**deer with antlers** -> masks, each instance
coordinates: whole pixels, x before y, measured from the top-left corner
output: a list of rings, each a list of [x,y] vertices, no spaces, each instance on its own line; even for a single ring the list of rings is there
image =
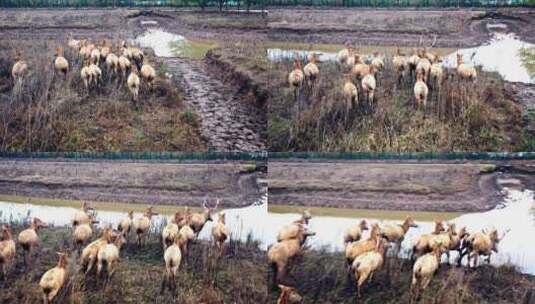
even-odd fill
[[[203,228],[207,221],[213,221],[212,217],[212,213],[218,206],[220,202],[219,198],[216,201],[216,205],[213,207],[209,207],[207,206],[207,202],[206,198],[203,202],[202,206],[204,210],[201,212],[196,213],[192,213],[190,219],[190,225],[193,230],[197,236]]]

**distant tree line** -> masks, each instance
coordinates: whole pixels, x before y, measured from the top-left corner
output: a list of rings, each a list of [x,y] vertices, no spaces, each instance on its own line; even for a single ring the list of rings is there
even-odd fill
[[[222,10],[223,6],[230,7],[273,6],[293,6],[297,5],[310,6],[333,6],[376,7],[476,7],[517,6],[535,6],[535,0],[0,0],[0,7],[127,7],[160,6],[183,7],[206,7],[213,6],[221,8]]]

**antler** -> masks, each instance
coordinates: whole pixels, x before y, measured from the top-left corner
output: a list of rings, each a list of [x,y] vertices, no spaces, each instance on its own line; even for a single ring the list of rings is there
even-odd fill
[[[505,231],[504,232],[500,238],[499,239],[500,241],[509,233],[511,229],[510,228]]]
[[[438,35],[434,34],[433,43],[432,41],[431,48],[433,48],[434,47],[437,41],[437,36]]]

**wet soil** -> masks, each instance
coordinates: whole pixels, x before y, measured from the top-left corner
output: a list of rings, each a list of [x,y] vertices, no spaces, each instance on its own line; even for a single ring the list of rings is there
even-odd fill
[[[238,161],[221,163],[215,162],[210,163],[146,162],[111,161],[100,160],[92,161],[72,161],[13,159],[0,159],[0,194],[47,198],[85,200],[93,201],[196,206],[201,204],[206,197],[211,201],[220,198],[222,207],[239,207],[251,205],[262,195],[262,188],[257,182],[257,172],[246,169],[244,163]]]
[[[474,10],[470,9],[383,9],[318,7],[297,7],[287,8],[273,7],[268,9],[269,14],[254,14],[255,18],[245,14],[220,14],[197,12],[183,12],[175,10],[152,10],[153,14],[148,14],[143,17],[152,17],[170,27],[175,27],[184,33],[207,39],[221,39],[222,34],[226,40],[278,41],[339,44],[350,41],[358,45],[407,46],[422,45],[431,45],[436,35],[435,47],[467,47],[476,46],[488,40],[491,35],[487,29],[487,24],[501,23],[507,25],[509,31],[515,32],[521,39],[533,43],[535,39],[531,33],[535,30],[535,11],[527,9]]]
[[[211,70],[207,62],[175,58],[164,58],[163,60],[169,69],[168,71],[176,78],[178,83],[184,90],[186,100],[199,114],[202,118],[202,133],[208,140],[209,149],[220,151],[260,151],[265,149],[265,140],[263,136],[266,122],[265,113],[252,97],[250,102],[244,102],[244,98],[237,87],[212,76]]]
[[[500,187],[495,181],[500,172],[493,172],[491,165],[474,162],[411,162],[329,161],[320,160],[303,162],[295,160],[270,161],[270,168],[268,174],[270,204],[325,207],[393,210],[470,212],[490,210],[496,206],[501,198]],[[523,174],[529,177],[530,173]]]

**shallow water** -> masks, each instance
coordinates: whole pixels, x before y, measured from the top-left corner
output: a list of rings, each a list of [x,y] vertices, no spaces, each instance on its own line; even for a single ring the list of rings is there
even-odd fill
[[[141,47],[152,48],[158,57],[176,57],[181,55],[188,43],[185,37],[167,32],[161,29],[153,28],[148,28],[146,32],[139,36],[132,41],[137,44]]]
[[[37,216],[44,222],[58,226],[70,226],[75,213],[79,211],[79,208],[50,206],[5,202],[0,202],[0,222],[19,221],[25,219],[28,215],[33,216]],[[254,240],[263,240],[267,239],[262,235],[263,226],[257,224],[259,218],[264,218],[267,213],[267,200],[265,197],[257,202],[247,207],[239,208],[224,209],[226,216],[226,224],[231,231],[231,238],[246,241],[248,234],[252,235]],[[121,219],[126,218],[126,212],[106,211],[97,210],[97,219],[99,222],[98,226],[102,228],[111,224],[115,228]],[[213,223],[217,222],[218,214],[213,214],[214,222],[208,222],[200,233],[199,237],[203,239],[210,239]],[[161,214],[152,218],[152,224],[151,229],[155,229],[163,225],[165,218],[170,218],[172,215]],[[265,249],[267,244],[262,241],[261,248]],[[133,217],[139,217],[142,213],[136,213]]]
[[[505,80],[512,82],[535,83],[535,72],[529,71],[528,66],[523,59],[526,60],[526,53],[533,49],[535,45],[522,41],[512,34],[495,33],[494,37],[487,43],[481,46],[473,48],[461,49],[457,52],[462,54],[466,63],[476,66],[481,66],[484,71],[495,72],[499,73]],[[456,52],[444,58],[443,65],[447,67],[456,67]]]
[[[477,66],[481,66],[484,71],[495,72],[499,73],[505,80],[512,82],[535,83],[535,49],[535,45],[523,41],[519,39],[513,34],[508,34],[496,32],[490,41],[480,46],[472,48],[461,49],[448,55],[443,58],[443,66],[448,67],[456,67],[456,54],[461,53],[465,62],[470,65]],[[295,50],[287,50],[276,48],[267,49],[267,58],[271,61],[291,60],[297,56],[302,59],[306,59],[307,55],[313,53],[317,54],[320,61],[336,61],[336,53],[315,51]],[[367,54],[365,61],[370,61],[371,55]]]
[[[479,231],[484,228],[497,228],[500,236],[507,230],[510,229],[498,246],[498,254],[492,254],[491,263],[495,265],[512,264],[518,266],[521,271],[526,273],[535,274],[535,247],[526,244],[526,236],[535,235],[535,216],[533,212],[535,204],[533,191],[505,190],[507,195],[500,206],[487,212],[466,214],[453,219],[458,228],[466,226],[469,232]],[[312,231],[316,232],[315,236],[311,237],[307,242],[311,247],[316,249],[325,248],[332,251],[342,251],[344,247],[343,242],[343,235],[348,227],[359,222],[362,218],[319,217],[312,218],[309,226]],[[299,218],[299,214],[284,214],[268,213],[270,229],[265,232],[268,239],[267,243],[271,244],[275,242],[278,228]],[[432,222],[417,222],[419,228],[410,228],[402,245],[402,252],[406,257],[415,240],[422,234],[431,232],[435,226]],[[366,218],[367,221],[385,223],[401,223],[398,221]],[[452,253],[451,262],[455,261],[456,255]]]
[[[289,60],[299,57],[300,59],[305,60],[309,54],[315,54],[320,62],[326,61],[336,61],[336,53],[318,51],[292,50],[294,49],[289,50],[277,48],[268,48],[267,51],[267,56],[268,60],[272,61],[276,61]]]
[[[153,20],[143,20],[139,23],[142,25],[157,25],[158,23],[157,21]]]

